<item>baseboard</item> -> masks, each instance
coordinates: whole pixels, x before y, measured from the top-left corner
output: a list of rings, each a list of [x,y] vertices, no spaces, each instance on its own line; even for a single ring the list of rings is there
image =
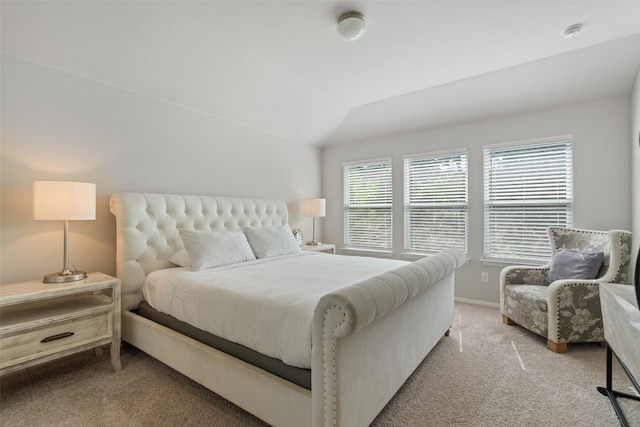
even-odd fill
[[[481,300],[470,299],[466,298],[456,297],[455,296],[454,301],[472,304],[486,306],[495,308],[499,308],[499,303],[495,303]]]

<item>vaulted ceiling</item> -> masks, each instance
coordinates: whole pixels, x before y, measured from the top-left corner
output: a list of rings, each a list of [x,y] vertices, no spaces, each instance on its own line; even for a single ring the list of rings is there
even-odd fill
[[[640,1],[326,1],[1,1],[1,53],[17,58],[219,118],[295,142],[318,145],[337,144],[396,133],[540,109],[630,93],[640,66]],[[362,39],[351,42],[341,39],[336,32],[336,17],[351,9],[364,13],[368,30]],[[564,39],[560,32],[576,22],[584,26],[578,38]]]

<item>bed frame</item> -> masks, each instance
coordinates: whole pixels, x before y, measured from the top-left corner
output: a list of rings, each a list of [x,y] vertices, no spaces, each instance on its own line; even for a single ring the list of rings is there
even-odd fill
[[[324,296],[316,307],[312,327],[312,391],[308,390],[137,315],[134,311],[143,297],[141,291],[146,275],[155,270],[172,267],[169,257],[183,246],[177,229],[182,228],[202,230],[241,230],[245,227],[268,227],[286,224],[288,220],[287,205],[281,201],[261,199],[139,193],[119,193],[111,196],[110,209],[116,217],[117,241],[117,275],[122,281],[122,339],[270,424],[276,426],[368,426],[454,322],[454,271],[464,263],[462,252],[455,250],[447,250]]]

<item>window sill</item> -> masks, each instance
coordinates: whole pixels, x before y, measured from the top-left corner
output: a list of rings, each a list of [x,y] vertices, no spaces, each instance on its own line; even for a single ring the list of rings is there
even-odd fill
[[[394,254],[392,251],[355,248],[344,247],[340,250],[341,254],[350,255],[355,255],[376,257],[383,258],[392,258]]]
[[[520,259],[486,259],[482,258],[484,259],[480,259],[481,264],[485,266],[500,267],[504,267],[516,265],[534,266],[539,267],[547,264],[547,261],[536,261]]]

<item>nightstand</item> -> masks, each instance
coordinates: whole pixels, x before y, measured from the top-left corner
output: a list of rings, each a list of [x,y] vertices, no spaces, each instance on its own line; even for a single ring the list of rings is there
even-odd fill
[[[335,250],[336,248],[335,244],[328,244],[320,243],[322,244],[314,245],[301,245],[301,249],[305,251],[325,252],[328,253],[335,254]]]
[[[120,357],[120,313],[121,309],[120,280],[102,273],[90,273],[85,280],[59,284],[43,283],[39,280],[27,282],[0,285],[0,375],[64,357],[71,354],[90,349],[98,352],[97,347],[111,343],[111,362],[115,371],[121,370]]]

